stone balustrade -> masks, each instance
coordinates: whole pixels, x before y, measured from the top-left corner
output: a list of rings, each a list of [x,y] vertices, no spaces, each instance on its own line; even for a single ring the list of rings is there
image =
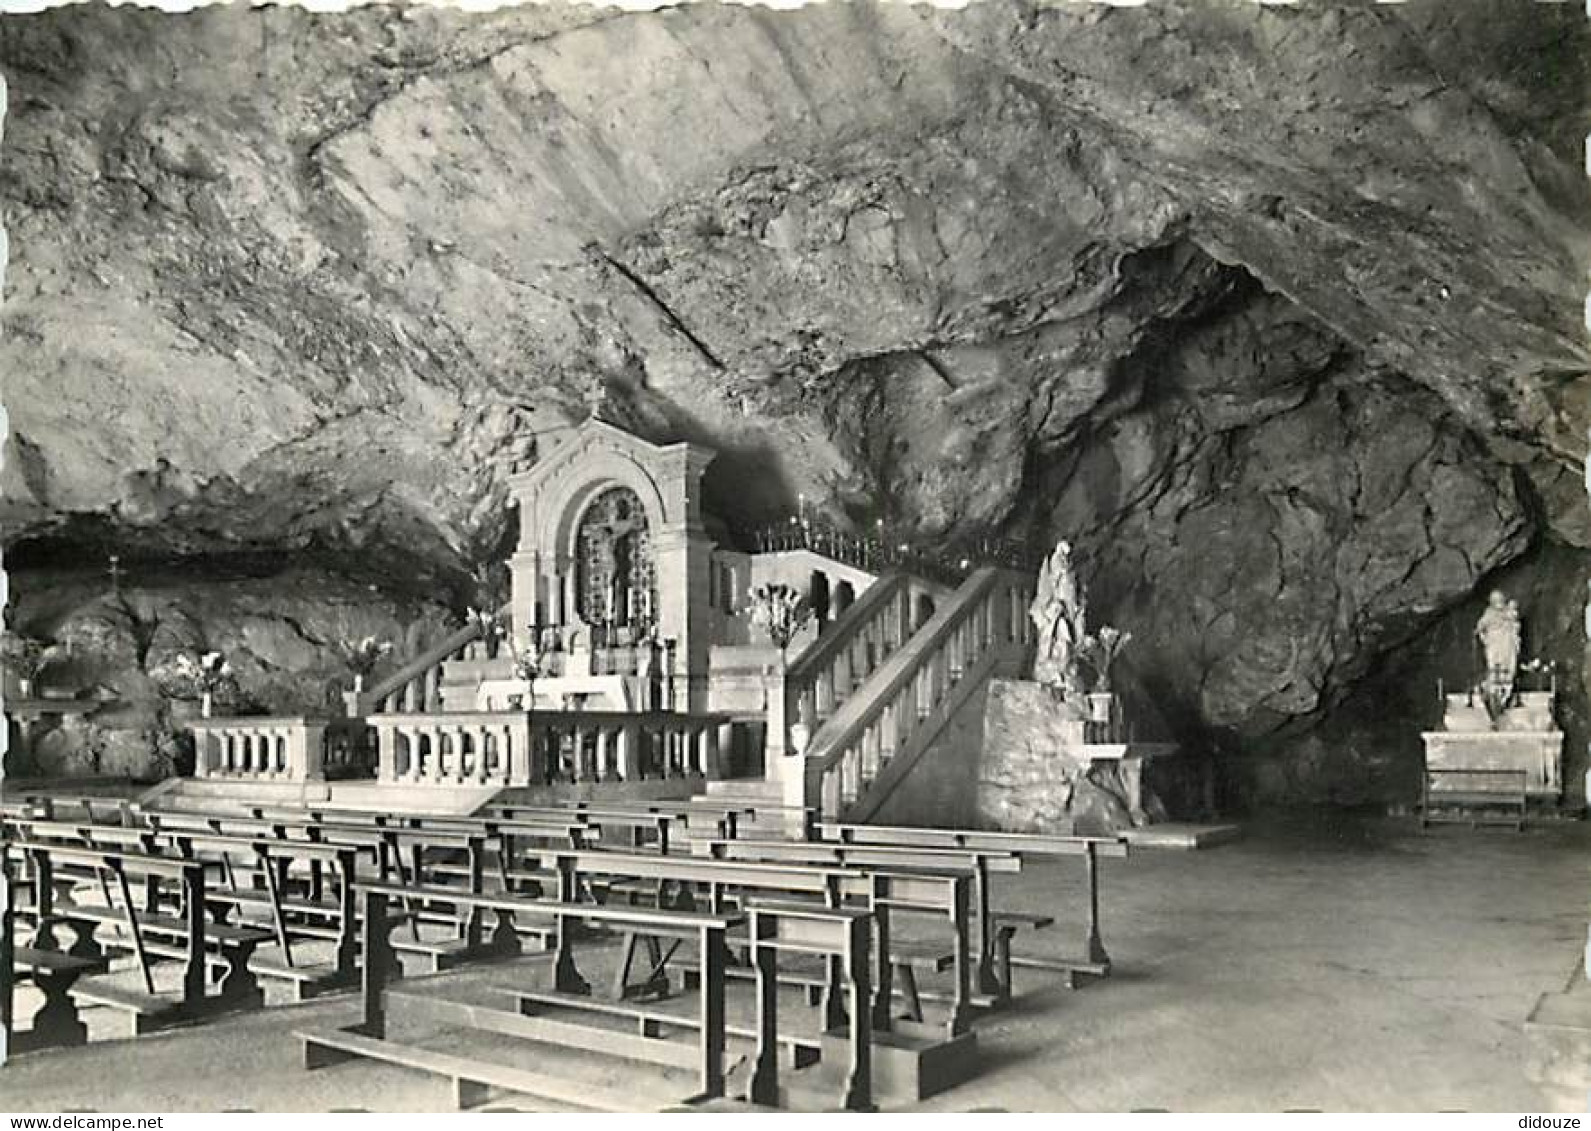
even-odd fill
[[[720,754],[729,744],[730,721],[724,716],[650,712],[521,711],[378,714],[369,720],[376,733],[379,781],[396,784],[507,787],[556,782],[595,783],[656,778],[720,776]]]
[[[325,780],[329,768],[358,759],[363,725],[351,720],[296,716],[198,719],[189,725],[195,739],[195,778],[293,782]]]
[[[947,589],[901,573],[881,579],[862,594],[843,621],[838,622],[803,653],[784,675],[784,717],[788,724],[801,723],[813,732],[847,701],[852,692],[893,656],[930,617],[935,603],[948,597]]]
[[[801,803],[820,806],[825,818],[838,818],[867,791],[891,760],[930,732],[925,724],[947,705],[951,695],[981,666],[998,657],[1021,657],[1032,640],[1032,629],[1026,613],[1032,597],[1032,578],[992,567],[979,570],[939,609],[917,634],[880,665],[866,695],[850,697],[814,736],[805,764]]]

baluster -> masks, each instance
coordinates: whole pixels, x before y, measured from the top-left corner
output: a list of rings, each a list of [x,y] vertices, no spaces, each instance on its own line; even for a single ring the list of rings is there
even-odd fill
[[[814,720],[821,721],[825,719],[834,711],[835,701],[832,669],[826,669],[817,673],[813,695],[814,703]]]
[[[617,766],[617,774],[620,780],[628,781],[636,778],[635,760],[637,756],[638,734],[638,726],[633,722],[626,722],[619,728],[616,754]]]
[[[607,762],[608,758],[610,727],[604,725],[598,727],[595,737],[595,745],[593,771],[592,777],[595,782],[601,783],[607,779]]]
[[[435,756],[435,746],[431,730],[428,726],[418,725],[414,729],[415,740],[412,747],[411,766],[411,779],[414,784],[421,784],[433,769],[432,762]]]

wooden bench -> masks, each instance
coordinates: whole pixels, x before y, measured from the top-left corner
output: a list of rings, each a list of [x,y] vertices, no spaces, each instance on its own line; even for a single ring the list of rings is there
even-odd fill
[[[543,851],[544,862],[565,874],[564,891],[589,891],[589,881],[597,877],[638,881],[648,886],[657,905],[664,906],[671,892],[690,900],[701,894],[709,911],[723,912],[754,897],[806,898],[821,906],[857,905],[872,914],[875,934],[874,1027],[881,1031],[897,1028],[897,1021],[923,1026],[922,998],[916,976],[918,972],[953,973],[943,1030],[950,1039],[970,1030],[971,983],[969,875],[900,871],[807,862],[774,862],[590,851]],[[614,979],[614,999],[667,993],[666,967],[675,951],[663,949],[655,937],[631,933],[624,938],[624,952]],[[831,962],[825,974],[815,978],[788,971],[780,974],[786,984],[806,989],[810,1001],[823,1007],[831,1025],[839,1017],[839,968]],[[930,914],[941,918],[949,928],[949,939],[908,942],[893,939],[892,913]],[[652,966],[640,982],[630,982],[637,951],[643,947]],[[906,1002],[906,1016],[895,1019],[891,1002],[898,994]],[[636,898],[638,888],[612,885],[608,889]],[[700,972],[681,962],[687,980]],[[751,973],[730,969],[731,977]]]
[[[28,794],[22,800],[29,811],[28,815],[45,819],[70,819],[79,817],[95,823],[130,825],[136,820],[137,806],[132,799],[89,795]]]
[[[1042,969],[1062,973],[1071,987],[1082,977],[1108,977],[1112,964],[1101,937],[1098,861],[1101,857],[1126,858],[1129,846],[1119,837],[1056,836],[968,830],[819,822],[814,827],[825,842],[913,847],[942,851],[994,852],[1012,855],[1020,859],[1072,857],[1083,861],[1086,896],[1086,923],[1081,955],[1051,959],[1012,955],[1010,948],[1011,937],[1024,926],[1049,926],[1053,921],[1047,916],[1032,917],[992,910],[987,875],[975,884],[974,894],[980,925],[980,962],[979,989],[999,1000],[1013,993],[1012,967]]]
[[[371,824],[341,824],[293,811],[264,818],[240,818],[222,815],[151,815],[151,822],[166,829],[212,829],[224,834],[256,836],[266,834],[287,842],[355,847],[375,859],[375,879],[419,886],[432,881],[456,882],[462,879],[463,890],[480,893],[484,888],[486,835],[478,830],[463,832]],[[473,960],[492,957],[498,952],[484,944],[471,924],[417,909],[409,916],[410,936],[394,940],[393,946],[405,955],[415,972],[432,973]],[[421,937],[421,925],[446,926],[453,932],[450,937],[435,940]]]
[[[634,848],[651,845],[661,852],[668,852],[674,828],[684,828],[689,822],[689,813],[671,808],[625,808],[608,806],[579,808],[548,806],[493,805],[490,812],[502,819],[539,821],[576,819],[585,827],[596,830],[602,842]],[[623,836],[616,834],[623,829]]]
[[[144,986],[142,991],[122,986],[106,974],[84,978],[70,989],[75,1002],[108,1006],[125,1014],[135,1035],[224,1010],[259,1005],[264,999],[247,963],[255,947],[270,933],[207,922],[204,870],[197,862],[131,852],[17,839],[11,847],[33,858],[35,874],[48,876],[54,867],[67,864],[93,868],[102,880],[106,907],[73,904],[57,907],[46,893],[51,885],[41,885],[40,899],[33,910],[41,930],[56,920],[112,929],[111,938],[90,932],[92,939],[132,953]],[[157,991],[152,968],[155,959],[173,959],[183,964],[180,988],[174,993]],[[162,915],[163,885],[175,884],[179,916]],[[132,879],[144,880],[142,900],[133,897]],[[213,993],[209,976],[212,968],[220,970]]]
[[[713,858],[746,862],[785,862],[811,867],[861,871],[879,877],[866,896],[876,918],[874,953],[877,957],[875,1028],[883,1031],[892,1027],[888,1003],[893,992],[906,999],[905,1021],[922,1022],[922,1000],[942,1000],[947,1006],[946,1032],[950,1038],[968,1030],[969,1006],[981,1002],[970,990],[976,964],[968,953],[975,885],[981,873],[975,856],[983,856],[984,871],[1016,872],[1021,862],[1008,854],[976,854],[809,842],[724,840],[698,842],[698,848]],[[891,931],[891,911],[929,914],[944,919],[952,933],[949,942],[906,943],[893,937]],[[950,995],[919,989],[916,973],[952,971],[955,979]]]
[[[698,1091],[686,1100],[702,1101],[724,1096],[726,1075],[723,977],[725,933],[735,920],[727,916],[627,907],[604,907],[559,900],[534,900],[508,895],[473,894],[448,888],[418,888],[384,884],[362,884],[365,973],[362,989],[363,1019],[343,1029],[299,1031],[307,1069],[318,1069],[359,1055],[430,1072],[451,1080],[459,1107],[477,1101],[491,1085],[581,1106],[629,1110],[631,1104],[515,1067],[439,1052],[387,1039],[388,999],[405,995],[388,987],[394,971],[388,905],[396,899],[433,905],[470,908],[473,917],[491,913],[498,923],[492,935],[506,946],[516,937],[513,922],[523,916],[550,922],[557,941],[551,955],[554,990],[576,997],[586,987],[575,967],[573,953],[574,925],[589,922],[690,933],[697,939],[703,961],[714,974],[700,997],[697,1047],[690,1060],[698,1072]],[[458,1025],[508,1037],[565,1042],[576,1035],[544,1019],[462,1005],[454,1019]],[[622,1035],[604,1032],[598,1038],[614,1051],[637,1054],[655,1051],[617,1039]],[[663,1063],[680,1066],[678,1052],[652,1041]],[[604,1046],[591,1039],[585,1047],[598,1052]]]
[[[1468,823],[1473,828],[1482,825],[1511,825],[1517,832],[1525,829],[1528,803],[1528,773],[1522,769],[1446,768],[1427,767],[1424,773],[1421,814],[1421,831],[1433,824],[1450,823]]]

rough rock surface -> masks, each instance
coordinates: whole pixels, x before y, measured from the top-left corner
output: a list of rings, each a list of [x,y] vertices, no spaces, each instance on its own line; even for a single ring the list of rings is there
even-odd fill
[[[1130,805],[1132,795],[1117,766],[1091,760],[1084,744],[1084,724],[1056,704],[1049,689],[1031,681],[992,681],[985,704],[976,809],[978,826],[1017,832],[1053,833],[1065,829],[1081,835],[1102,835],[1135,827],[1146,817],[1164,818],[1164,811],[1150,790],[1139,798],[1143,812],[1135,816]]]
[[[105,579],[79,570],[31,571],[13,582],[22,588],[17,628],[58,644],[36,681],[42,695],[96,700],[100,705],[91,713],[39,720],[27,751],[17,747],[6,754],[6,773],[15,776],[77,776],[99,774],[151,779],[191,766],[192,748],[182,724],[200,714],[197,701],[173,696],[161,675],[179,653],[222,652],[233,671],[236,685],[217,706],[224,713],[341,713],[341,695],[352,683],[339,645],[369,635],[395,642],[389,665],[420,651],[451,630],[446,611],[432,602],[398,599],[375,588],[323,570],[299,568],[218,576],[213,568],[198,582],[181,572],[141,570],[112,590]]]
[[[510,523],[502,480],[511,462],[579,418],[595,385],[641,430],[708,441],[722,452],[706,501],[741,527],[789,509],[798,490],[855,523],[884,518],[926,540],[984,531],[1075,539],[1100,613],[1136,634],[1128,663],[1187,740],[1215,746],[1243,789],[1268,797],[1350,800],[1403,793],[1421,719],[1361,715],[1386,682],[1429,672],[1409,657],[1450,645],[1476,591],[1496,576],[1529,593],[1580,598],[1591,526],[1579,472],[1591,410],[1580,316],[1591,208],[1580,163],[1591,34],[1572,6],[1467,2],[1279,7],[1220,1],[1124,8],[987,1],[959,11],[863,3],[780,11],[695,4],[649,13],[546,4],[480,14],[376,6],[338,15],[228,7],[179,16],[89,4],[0,21],[0,63],[9,85],[0,185],[11,248],[0,362],[11,425],[0,510],[24,619],[57,634],[62,618],[33,595],[66,557],[158,554],[218,637],[233,611],[219,564],[241,549],[287,554],[318,577],[328,556],[357,554],[376,589],[349,590],[373,619],[394,616],[393,579],[432,579],[435,607],[468,565],[501,552]],[[303,572],[255,581],[253,613],[287,641]],[[1579,665],[1580,642],[1558,630],[1542,637],[1556,658]],[[305,673],[331,661],[297,643]]]

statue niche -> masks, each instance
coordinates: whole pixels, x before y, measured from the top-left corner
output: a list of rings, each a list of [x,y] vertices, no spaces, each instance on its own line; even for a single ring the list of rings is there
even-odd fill
[[[579,520],[576,537],[577,583],[577,608],[583,621],[599,629],[605,643],[616,643],[621,635],[630,644],[644,637],[654,624],[656,604],[655,571],[650,536],[644,508],[637,494],[628,487],[614,486],[596,496]]]

